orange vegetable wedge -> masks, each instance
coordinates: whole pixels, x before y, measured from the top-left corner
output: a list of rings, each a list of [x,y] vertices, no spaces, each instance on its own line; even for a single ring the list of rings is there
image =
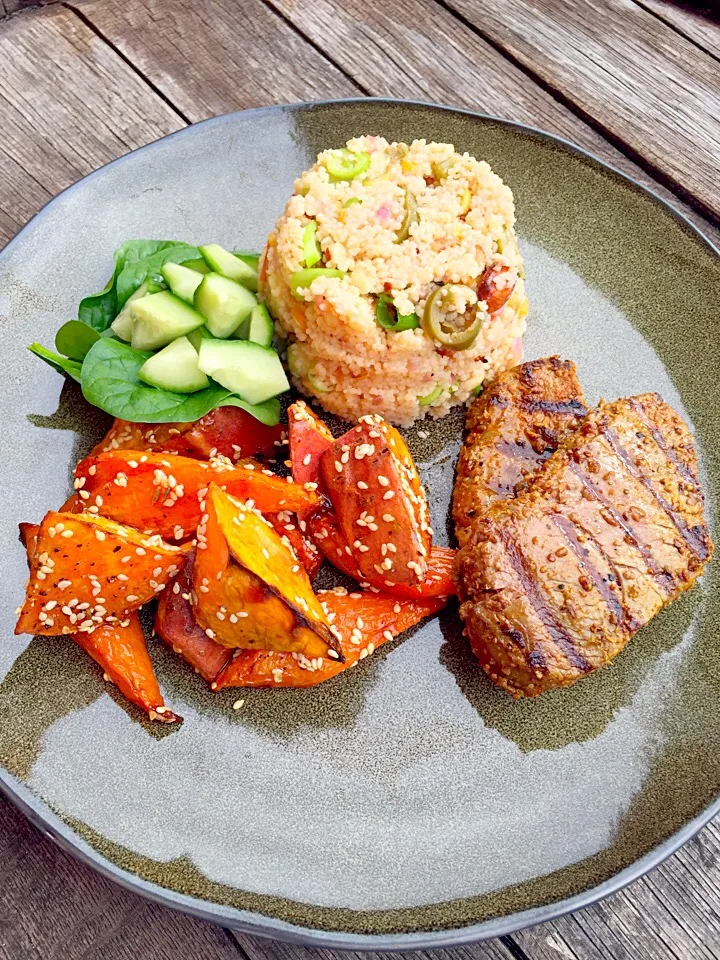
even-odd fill
[[[212,481],[222,485],[228,492],[245,500],[253,500],[256,507],[263,512],[296,511],[317,503],[317,494],[262,470],[261,465],[250,461],[233,466],[227,458],[215,458],[208,463],[190,458],[161,453],[118,450],[89,457],[80,463],[75,471],[76,485],[87,510],[150,533],[158,534],[165,539],[181,541],[193,536],[202,514],[201,504]]]
[[[175,652],[181,656],[209,683],[215,680],[232,656],[231,651],[208,637],[203,629],[197,624],[191,603],[192,573],[195,555],[191,553],[186,564],[169,587],[161,593],[155,621],[155,631]]]
[[[274,456],[285,441],[285,429],[280,426],[270,427],[263,424],[242,409],[228,406],[213,410],[197,421],[165,424],[137,423],[115,419],[108,433],[92,451],[91,455],[121,449],[163,452],[203,459],[222,454],[235,461],[257,455]]]
[[[417,585],[425,580],[428,570],[428,558],[432,541],[426,497],[411,455],[398,431],[378,416],[366,416],[350,431],[336,440],[323,455],[321,463],[322,475],[344,538],[363,579],[380,589],[388,589],[397,584]]]
[[[196,618],[209,636],[225,646],[252,649],[295,651],[310,657],[340,655],[325,614],[311,587],[307,574],[290,547],[257,510],[235,499],[213,483],[207,496],[207,511],[198,530],[198,548],[193,573]]]
[[[37,535],[36,550],[30,561],[30,577],[15,633],[55,634],[93,631],[101,624],[124,619],[128,613],[154,597],[179,570],[186,557],[181,548],[164,543],[160,538],[143,536],[135,530],[94,515],[49,512],[42,521]]]
[[[302,531],[307,529],[307,522],[288,512],[282,512],[277,514],[267,514],[266,518],[281,537],[285,537],[308,574],[308,578],[312,582],[318,573],[323,561],[323,557],[313,540]]]
[[[75,634],[73,638],[100,666],[106,675],[126,698],[146,712],[150,719],[166,723],[181,723],[182,719],[165,706],[148,652],[146,642],[137,613],[132,613],[121,623],[103,623],[90,634],[83,632]]]
[[[320,464],[323,454],[332,446],[333,437],[326,425],[318,418],[304,401],[298,400],[288,408],[288,432],[292,473],[297,484],[316,483],[322,487]]]
[[[386,594],[372,592],[348,593],[341,588],[331,591],[321,591],[318,595],[339,638],[345,658],[344,664],[327,658],[310,659],[295,653],[239,651],[217,679],[215,689],[237,686],[252,687],[307,687],[316,685],[339,674],[370,654],[382,644],[400,634],[442,608],[447,603],[445,599],[400,600]]]

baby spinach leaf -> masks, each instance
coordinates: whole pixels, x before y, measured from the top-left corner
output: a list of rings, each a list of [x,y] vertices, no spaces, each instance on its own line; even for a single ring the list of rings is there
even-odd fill
[[[157,249],[145,256],[135,260],[127,260],[116,281],[116,299],[118,312],[122,308],[127,300],[147,278],[160,275],[160,270],[165,263],[171,262],[178,263],[196,258],[201,255],[196,247],[183,243],[164,242]]]
[[[81,384],[81,374],[82,364],[76,360],[65,357],[48,350],[39,343],[34,342],[27,348],[34,354],[43,360],[60,373],[64,373],[68,375],[77,382]]]
[[[85,398],[91,403],[113,416],[130,421],[164,423],[196,420],[218,406],[229,405],[239,406],[265,424],[274,425],[280,421],[280,402],[274,399],[258,405],[248,404],[216,383],[193,394],[181,394],[146,385],[137,379],[138,372],[151,353],[134,349],[120,341],[102,338],[93,344],[82,365],[82,387]]]
[[[72,320],[65,323],[58,331],[55,338],[55,346],[58,352],[74,360],[82,362],[94,342],[100,337],[100,333],[92,327],[78,320]]]
[[[260,254],[256,253],[233,250],[233,255],[257,271],[259,271]]]

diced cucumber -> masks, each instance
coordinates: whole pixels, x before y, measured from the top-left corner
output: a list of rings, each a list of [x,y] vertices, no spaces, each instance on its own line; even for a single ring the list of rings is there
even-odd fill
[[[178,338],[147,360],[137,373],[138,379],[152,386],[180,393],[192,393],[210,386],[208,378],[199,368],[198,353],[188,338],[184,336]]]
[[[289,384],[280,359],[274,350],[249,341],[221,341],[205,339],[201,343],[199,357],[200,369],[226,388],[251,404],[259,404],[288,390]]]
[[[210,268],[203,258],[198,258],[186,261],[181,265],[196,272],[203,274],[203,275],[210,272]]]
[[[115,335],[120,339],[129,343],[132,337],[133,320],[131,314],[131,304],[138,299],[145,296],[151,292],[150,287],[150,282],[146,280],[137,289],[128,299],[120,312],[112,323],[110,328]]]
[[[208,273],[202,280],[195,293],[194,306],[206,319],[208,328],[212,335],[219,338],[228,338],[250,314],[258,302],[251,292],[234,281],[215,273]]]
[[[166,263],[161,269],[162,276],[174,294],[184,301],[192,305],[195,292],[202,280],[203,274],[176,263]]]
[[[188,339],[197,352],[199,352],[201,343],[203,339],[214,339],[206,325],[204,325],[186,335]]]
[[[248,335],[247,339],[264,347],[269,347],[272,345],[274,332],[274,323],[267,309],[264,304],[258,303],[251,313],[249,323]]]
[[[221,246],[216,243],[199,247],[201,253],[212,271],[230,279],[253,291],[258,291],[258,275],[256,270]]]
[[[163,291],[135,300],[131,306],[133,324],[131,344],[133,348],[143,350],[154,350],[165,346],[174,340],[185,335],[201,326],[205,323],[204,317],[169,291]]]

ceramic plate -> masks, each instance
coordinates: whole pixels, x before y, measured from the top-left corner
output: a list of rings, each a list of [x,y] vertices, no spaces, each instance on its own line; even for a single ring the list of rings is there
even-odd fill
[[[16,541],[18,520],[36,520],[65,499],[72,467],[108,426],[77,391],[24,350],[33,338],[51,345],[59,323],[73,316],[80,297],[103,286],[114,250],[126,238],[167,236],[259,250],[300,173],[320,150],[364,133],[447,141],[488,161],[516,193],[517,225],[531,305],[525,351],[530,358],[558,353],[575,361],[589,402],[656,389],[689,420],[698,441],[711,524],[720,488],[718,393],[720,261],[709,244],[655,196],[562,141],[514,124],[426,105],[365,100],[249,111],[198,124],[110,164],[51,201],[0,256],[0,313],[5,371],[0,387],[0,453],[5,476],[0,515],[4,554],[0,609],[0,785],[63,845],[110,876],[162,902],[231,926],[287,939],[352,947],[441,945],[497,935],[590,902],[642,873],[685,840],[720,808],[720,599],[717,561],[709,567],[703,581],[645,628],[611,666],[568,689],[516,703],[485,680],[463,640],[454,608],[316,690],[247,691],[243,710],[232,711],[236,690],[213,694],[157,640],[150,647],[167,701],[186,718],[183,727],[156,729],[103,682],[99,670],[70,639],[14,637],[12,629],[26,574],[23,550]],[[461,413],[408,436],[431,496],[435,531],[447,543],[447,512],[463,419]]]

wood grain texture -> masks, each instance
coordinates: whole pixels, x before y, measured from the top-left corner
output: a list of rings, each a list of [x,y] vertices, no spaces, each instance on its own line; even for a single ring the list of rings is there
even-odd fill
[[[218,114],[268,104],[353,96],[359,93],[358,87],[271,12],[261,0],[206,0],[201,4],[187,0],[82,0],[75,5],[77,10],[193,122]]]
[[[235,932],[234,936],[249,960],[513,960],[514,954],[502,941],[496,940],[447,950],[398,952],[359,952],[304,948],[265,939],[250,937]]]
[[[0,797],[0,960],[123,960],[150,958],[157,960],[240,960],[240,951],[223,930],[150,903],[101,877],[89,868],[76,862],[43,836],[4,798]]]
[[[677,3],[672,0],[637,0],[643,7],[652,12],[714,56],[720,59],[720,17],[716,2],[714,11],[708,6]]]
[[[720,231],[686,205],[547,92],[485,40],[438,4],[419,0],[267,0],[276,9],[372,95],[427,100],[459,106],[529,124],[558,134],[581,146],[658,192],[694,221],[716,243],[720,243]]]
[[[31,214],[57,192],[108,161],[185,125],[175,112],[150,91],[145,83],[103,42],[69,10],[58,6],[51,6],[0,22],[0,208],[0,243],[4,243]]]
[[[720,115],[716,106],[720,84],[720,64],[667,24],[631,0],[542,0],[448,0],[448,5],[531,72],[572,103],[689,197],[716,215],[720,214]]]

